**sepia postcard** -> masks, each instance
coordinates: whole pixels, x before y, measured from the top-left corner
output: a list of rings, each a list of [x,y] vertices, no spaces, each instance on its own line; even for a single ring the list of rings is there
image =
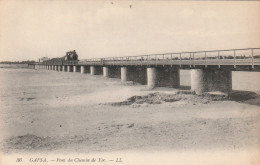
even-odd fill
[[[260,165],[260,1],[179,1],[127,0],[123,1],[57,0],[0,0],[0,165],[133,165]]]

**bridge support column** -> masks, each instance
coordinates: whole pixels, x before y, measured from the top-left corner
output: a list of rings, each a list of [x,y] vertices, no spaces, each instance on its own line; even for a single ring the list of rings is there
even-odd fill
[[[122,82],[129,81],[139,82],[139,78],[138,78],[139,76],[144,78],[144,80],[140,80],[141,83],[144,84],[146,83],[146,73],[147,71],[146,70],[141,68],[141,71],[136,69],[137,68],[131,67],[121,67],[121,71],[120,72],[121,76],[121,80]],[[140,75],[137,74],[141,73],[140,74]],[[145,72],[143,72],[144,70]]]
[[[95,75],[102,74],[102,68],[98,66],[90,66],[90,73],[91,75]]]
[[[62,71],[63,68],[61,64],[59,67],[59,71]]]
[[[75,64],[73,67],[73,72],[76,72],[77,70],[76,66],[77,67]]]
[[[160,87],[164,87],[179,88],[180,86],[180,72],[178,68],[166,67],[150,67],[152,68],[147,68],[147,84],[148,88],[152,89],[153,88],[157,86]]]
[[[147,68],[147,84],[148,88],[152,89],[153,88],[157,85],[156,78],[157,80],[157,74],[156,76],[157,72],[156,74],[156,68]]]
[[[128,72],[127,67],[121,67],[121,81],[124,82],[129,80]]]
[[[94,66],[90,66],[90,73],[91,75],[95,75],[96,73],[96,67]]]
[[[229,92],[232,90],[232,72],[230,71],[225,70],[221,70],[201,69],[192,69],[191,72],[191,89],[193,92],[194,90],[196,94],[201,94],[204,92],[216,91]]]
[[[87,73],[86,72],[86,67],[85,66],[81,66],[80,68],[81,74]]]
[[[107,67],[103,67],[103,77],[109,77],[109,68]]]
[[[63,65],[62,67],[62,71],[65,72],[65,66]]]
[[[69,64],[67,67],[67,72],[71,72],[71,66]]]

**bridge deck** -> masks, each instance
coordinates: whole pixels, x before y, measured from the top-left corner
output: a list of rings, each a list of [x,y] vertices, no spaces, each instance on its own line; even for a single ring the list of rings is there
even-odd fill
[[[117,57],[101,58],[89,59],[78,61],[58,61],[49,63],[47,62],[43,65],[92,65],[107,66],[111,65],[122,66],[174,66],[195,68],[198,67],[218,66],[219,67],[223,66],[227,66],[235,68],[239,67],[248,66],[251,68],[260,68],[260,48],[248,48],[246,49],[219,50],[208,51],[188,52],[173,53],[159,54],[145,55],[137,56]]]
[[[237,60],[231,59],[220,59],[222,60],[215,59],[211,59],[209,60],[129,60],[123,61],[125,60],[97,61],[80,61],[79,60],[78,65],[125,65],[123,66],[132,65],[145,65],[149,66],[164,65],[180,65],[178,66],[185,65],[193,66],[200,65],[206,66],[209,65],[214,65],[218,66],[225,65],[230,65],[234,66],[245,65],[253,66],[260,65],[260,59],[255,59],[253,63],[251,59],[235,59]],[[68,65],[70,65],[69,62]]]

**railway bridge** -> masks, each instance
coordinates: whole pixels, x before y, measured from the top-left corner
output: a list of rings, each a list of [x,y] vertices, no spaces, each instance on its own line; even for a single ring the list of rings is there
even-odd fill
[[[78,72],[84,74],[99,75],[103,75],[104,77],[121,78],[121,81],[132,81],[147,85],[149,88],[160,87],[165,87],[180,88],[180,69],[187,69],[191,70],[191,90],[199,94],[212,91],[219,91],[228,92],[232,90],[232,71],[260,71],[260,48],[247,48],[245,49],[213,50],[209,51],[185,52],[156,54],[133,56],[88,59],[77,61],[62,61],[52,62],[48,61],[35,64],[32,68],[69,72]]]

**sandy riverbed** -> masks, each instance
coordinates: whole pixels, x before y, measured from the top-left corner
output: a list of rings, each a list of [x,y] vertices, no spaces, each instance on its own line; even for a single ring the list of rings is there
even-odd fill
[[[260,142],[260,122],[259,99],[257,95],[248,94],[248,99],[238,99],[236,91],[232,98],[205,96],[196,96],[191,93],[174,89],[160,88],[153,90],[147,90],[145,86],[139,85],[134,85],[130,82],[122,84],[119,79],[111,79],[100,76],[91,76],[87,74],[69,73],[42,70],[14,69],[0,69],[1,79],[1,103],[0,126],[2,150],[5,154],[16,153],[84,153],[137,152],[195,152],[219,151],[229,153],[235,151],[245,152],[258,151]],[[131,104],[124,103],[130,100]],[[251,161],[250,156],[246,160]]]

